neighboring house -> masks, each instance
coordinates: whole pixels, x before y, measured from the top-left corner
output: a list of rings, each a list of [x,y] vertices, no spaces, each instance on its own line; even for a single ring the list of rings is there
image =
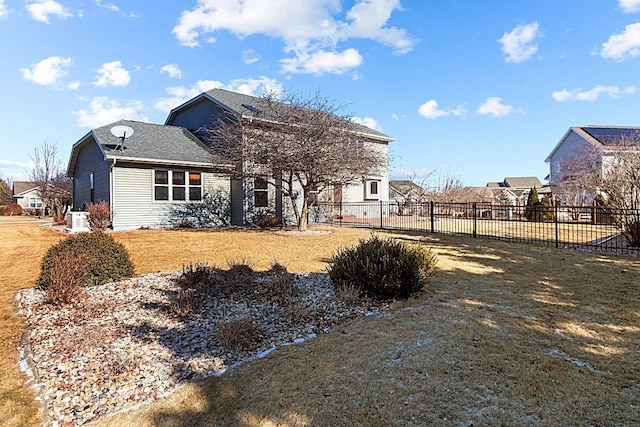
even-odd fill
[[[412,202],[422,202],[427,201],[426,193],[424,188],[410,180],[391,180],[389,183],[389,193],[390,199],[401,204]]]
[[[492,191],[494,196],[494,203],[505,205],[519,206],[526,205],[527,199],[531,190],[535,187],[540,198],[550,194],[550,190],[548,186],[543,185],[537,177],[506,177],[502,182],[488,182],[486,188]]]
[[[18,204],[27,212],[35,213],[44,207],[44,204],[38,188],[36,184],[32,182],[20,181],[14,181],[12,188],[12,196],[13,202]]]
[[[575,204],[591,203],[595,195],[594,191],[582,187],[587,186],[587,181],[582,186],[580,180],[580,173],[591,170],[600,173],[609,165],[621,150],[629,150],[632,143],[638,144],[637,138],[640,133],[640,127],[606,126],[588,126],[584,127],[570,127],[544,161],[550,164],[549,183],[554,193],[554,198],[562,200],[570,200]]]
[[[84,210],[88,203],[103,201],[109,202],[112,213],[112,226],[114,230],[128,230],[143,227],[156,228],[166,226],[171,208],[177,204],[200,200],[205,194],[220,190],[228,193],[231,206],[231,224],[244,225],[254,212],[264,208],[284,217],[287,213],[287,207],[280,193],[258,180],[231,179],[212,166],[211,155],[206,146],[208,130],[216,126],[219,119],[232,114],[241,119],[244,126],[250,125],[260,98],[218,89],[214,89],[199,95],[171,111],[164,125],[153,124],[124,120],[92,130],[73,146],[67,173],[73,180],[74,210]],[[343,188],[335,188],[328,192],[332,201],[369,201],[388,200],[388,170],[384,169],[379,175],[365,178],[362,185]],[[357,130],[368,143],[374,143],[382,156],[388,157],[388,143],[394,139],[361,125]],[[123,139],[113,135],[112,128],[126,125],[135,132]]]

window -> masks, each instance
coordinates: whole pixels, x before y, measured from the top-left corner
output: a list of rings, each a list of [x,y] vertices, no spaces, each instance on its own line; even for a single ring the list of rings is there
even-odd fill
[[[154,201],[198,201],[202,199],[202,177],[200,172],[175,171],[163,170],[154,170]]]
[[[189,175],[189,200],[193,201],[202,199],[202,188],[201,173],[197,172],[190,172]]]
[[[376,180],[369,180],[365,182],[365,199],[370,200],[380,200],[380,181]]]
[[[38,197],[29,197],[29,208],[42,208],[43,206],[43,200]]]
[[[155,173],[154,185],[155,183],[154,192],[154,199],[162,201],[169,200],[169,175],[168,171],[156,170]]]
[[[255,207],[268,207],[268,184],[266,180],[259,178],[255,178],[254,183],[254,203]]]
[[[177,201],[184,201],[186,197],[185,186],[185,172],[178,172],[174,171],[172,174],[172,200]]]

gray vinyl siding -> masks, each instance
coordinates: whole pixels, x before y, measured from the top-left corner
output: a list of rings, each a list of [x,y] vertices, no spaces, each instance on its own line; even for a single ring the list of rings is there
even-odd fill
[[[90,139],[84,146],[79,149],[78,156],[78,160],[73,175],[73,211],[79,211],[84,210],[87,203],[91,202],[90,177],[93,172],[94,180],[94,202],[103,201],[110,203],[110,163],[106,161],[101,150],[94,140]]]
[[[218,118],[223,115],[223,111],[220,107],[208,100],[203,99],[189,106],[183,110],[177,113],[172,122],[167,124],[184,127],[197,134],[197,130],[203,127],[212,128],[217,124]]]
[[[113,230],[134,230],[142,227],[155,228],[162,228],[168,225],[169,214],[174,203],[170,201],[153,201],[153,168],[127,167],[123,165],[114,169],[114,201],[112,205],[113,211]],[[226,192],[230,191],[229,179],[212,174],[202,172],[203,194],[214,191],[216,188],[220,188]],[[187,170],[180,168],[168,168],[172,170]],[[167,170],[166,166],[158,169]]]

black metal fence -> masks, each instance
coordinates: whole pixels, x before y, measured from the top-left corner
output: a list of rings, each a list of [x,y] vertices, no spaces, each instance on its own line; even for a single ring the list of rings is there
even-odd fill
[[[638,236],[634,236],[634,230],[628,230],[630,224],[640,228],[640,210],[616,210],[594,206],[556,206],[552,207],[538,206],[533,207],[521,206],[494,205],[489,203],[449,203],[427,202],[422,203],[365,202],[361,203],[339,203],[319,204],[310,208],[309,223],[328,224],[337,226],[362,227],[387,230],[418,231],[545,245],[634,255],[638,255]]]

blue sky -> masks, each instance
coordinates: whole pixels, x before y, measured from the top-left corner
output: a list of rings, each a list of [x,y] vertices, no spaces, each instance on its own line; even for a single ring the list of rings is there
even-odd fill
[[[393,178],[421,177],[432,171],[456,175],[467,185],[481,185],[510,176],[536,176],[542,180],[549,173],[545,158],[570,125],[640,125],[640,0],[547,0],[525,1],[501,0],[175,0],[169,1],[69,0],[0,0],[0,177],[22,179],[31,167],[29,155],[46,140],[57,144],[60,158],[66,163],[72,145],[93,128],[124,118],[162,124],[170,110],[200,92],[217,87],[258,95],[266,91],[290,90],[304,94],[318,91],[346,107],[343,111],[396,139],[391,145]]]

